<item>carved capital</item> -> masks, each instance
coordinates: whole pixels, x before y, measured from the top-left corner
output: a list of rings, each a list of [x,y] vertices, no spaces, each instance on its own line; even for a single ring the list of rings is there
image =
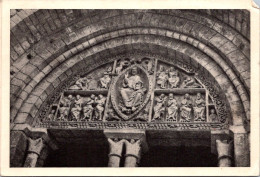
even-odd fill
[[[108,138],[109,146],[110,151],[109,156],[117,156],[121,158],[122,153],[123,145],[125,141],[126,140],[121,139],[123,140],[117,141],[117,139],[115,140],[116,139],[112,140],[111,138]]]
[[[28,141],[29,141],[28,152],[34,153],[38,155],[40,155],[40,153],[44,145],[43,143],[43,139],[41,138],[36,139],[36,140],[29,138]]]
[[[126,148],[126,152],[125,156],[128,157],[126,156],[131,156],[136,158],[138,160],[140,159],[141,151],[141,140],[138,140],[136,141],[132,139],[131,138],[130,142],[126,140],[125,142]]]
[[[218,153],[218,158],[222,158],[220,157],[225,156],[231,157],[231,142],[227,142],[227,140],[222,140],[224,141],[218,140],[216,140],[217,149]]]

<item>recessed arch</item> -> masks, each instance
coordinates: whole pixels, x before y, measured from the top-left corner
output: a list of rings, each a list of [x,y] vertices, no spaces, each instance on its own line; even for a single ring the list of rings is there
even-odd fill
[[[91,50],[86,50],[79,54],[80,55],[75,55],[55,69],[46,77],[46,81],[49,81],[49,84],[57,78],[60,77],[60,82],[62,82],[62,74],[67,71],[68,67],[67,65],[73,66],[77,66],[82,65],[84,58],[93,57],[83,64],[92,64],[96,62],[101,57],[100,52],[108,50],[110,54],[116,54],[124,52],[129,51],[129,47],[133,49],[138,48],[147,48],[150,53],[153,49],[157,47],[163,49],[159,51],[167,51],[167,53],[162,52],[161,55],[168,55],[170,50],[168,48],[174,50],[187,56],[196,62],[201,64],[199,65],[205,68],[212,76],[216,78],[218,84],[220,85],[221,89],[226,91],[226,96],[229,101],[232,111],[233,109],[232,116],[237,118],[232,120],[234,124],[243,124],[243,117],[245,117],[243,110],[244,110],[243,106],[239,99],[235,99],[239,97],[233,85],[228,77],[224,74],[223,69],[218,66],[212,59],[203,53],[196,49],[190,45],[176,40],[170,40],[166,38],[161,38],[159,43],[157,39],[156,41],[156,36],[152,35],[147,37],[146,35],[135,35],[131,36],[116,38],[94,46]],[[18,118],[20,116],[24,118],[24,116],[29,116],[29,114],[36,114],[29,108],[33,108],[33,103],[30,107],[28,104],[24,104],[24,106],[20,110],[18,114]],[[48,86],[46,82],[41,82],[35,89],[31,94],[37,96],[37,93],[41,95]],[[43,97],[43,100],[47,98],[47,96],[40,96],[40,98]],[[148,44],[148,48],[146,45],[143,44]],[[107,49],[106,46],[110,46]],[[214,71],[211,69],[214,68]],[[27,100],[24,102],[28,102]]]

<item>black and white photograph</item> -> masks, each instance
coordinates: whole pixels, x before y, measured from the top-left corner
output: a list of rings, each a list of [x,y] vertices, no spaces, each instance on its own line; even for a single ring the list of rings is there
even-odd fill
[[[142,9],[105,9],[43,8],[10,8],[10,47],[10,68],[9,118],[9,131],[10,137],[9,150],[9,169],[22,168],[58,168],[71,167],[92,168],[101,167],[105,168],[180,167],[215,167],[219,169],[226,167],[251,167],[251,118],[259,119],[259,116],[252,117],[250,106],[251,86],[251,42],[252,15],[248,9]]]

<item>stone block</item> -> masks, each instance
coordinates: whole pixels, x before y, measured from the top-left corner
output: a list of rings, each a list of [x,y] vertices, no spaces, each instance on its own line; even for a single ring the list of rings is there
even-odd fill
[[[228,40],[218,33],[216,35],[212,37],[209,41],[211,44],[217,48],[221,47],[222,45],[228,42]]]
[[[237,50],[237,48],[233,43],[228,41],[228,42],[221,46],[219,49],[221,51],[225,54],[228,54],[232,52]]]
[[[235,27],[235,23],[236,23],[235,19],[235,15],[234,14],[230,12],[229,15],[229,25],[233,27],[234,29]]]
[[[20,87],[21,89],[25,83],[23,80],[18,79],[14,77],[11,81],[12,84]]]
[[[26,101],[28,103],[34,104],[39,98],[39,96],[34,95],[30,95]]]
[[[29,124],[29,125],[33,122],[33,118],[28,114],[30,113],[20,113],[22,112],[18,113],[14,121],[14,123],[19,124]]]
[[[13,47],[14,49],[18,54],[18,55],[22,55],[25,51],[24,50],[20,44],[17,44]]]
[[[24,89],[25,92],[30,93],[33,89],[34,88],[30,85],[27,85]]]

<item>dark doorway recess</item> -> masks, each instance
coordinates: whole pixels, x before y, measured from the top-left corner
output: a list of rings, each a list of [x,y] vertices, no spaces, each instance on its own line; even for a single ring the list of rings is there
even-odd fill
[[[83,144],[64,144],[59,146],[59,150],[51,152],[46,160],[45,167],[107,167],[108,159],[108,146],[106,145],[94,146]]]
[[[149,147],[149,151],[142,156],[141,160],[140,167],[217,167],[217,155],[211,153],[211,151],[210,147],[201,146],[197,147],[186,146],[174,147],[156,146],[152,146],[154,147]]]

